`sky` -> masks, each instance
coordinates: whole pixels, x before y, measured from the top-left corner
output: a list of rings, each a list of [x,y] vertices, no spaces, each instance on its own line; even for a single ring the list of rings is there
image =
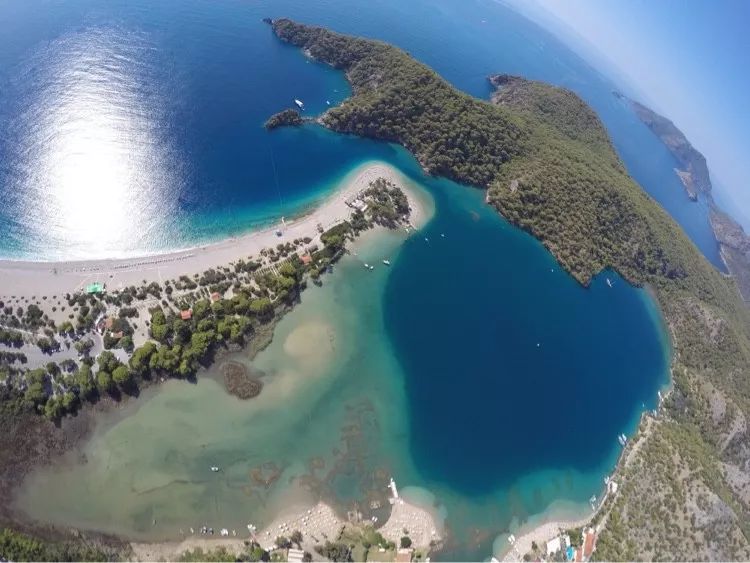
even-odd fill
[[[656,111],[672,120],[694,146],[706,156],[719,203],[745,225],[747,231],[750,227],[750,179],[747,172],[750,152],[750,0],[512,0],[511,4],[563,39],[601,71],[614,79],[617,85]]]

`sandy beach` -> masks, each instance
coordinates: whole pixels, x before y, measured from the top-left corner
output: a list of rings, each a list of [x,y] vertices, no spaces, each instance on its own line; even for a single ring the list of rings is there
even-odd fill
[[[212,244],[168,253],[137,258],[82,261],[44,262],[0,260],[0,296],[5,299],[12,296],[27,296],[62,295],[79,291],[87,284],[96,281],[106,283],[108,291],[152,281],[160,282],[202,272],[211,268],[228,264],[239,259],[258,255],[263,248],[274,247],[279,243],[309,237],[313,239],[312,245],[319,242],[318,224],[325,230],[349,218],[353,210],[345,202],[380,176],[403,188],[411,208],[411,223],[418,227],[427,219],[425,194],[418,194],[412,183],[393,167],[381,162],[368,162],[349,174],[338,189],[320,205],[299,217],[280,221],[276,225]]]
[[[587,517],[575,520],[551,520],[538,525],[525,533],[517,535],[513,545],[508,544],[507,551],[503,556],[502,562],[522,561],[523,555],[532,550],[532,543],[536,543],[541,549],[544,549],[545,543],[557,536],[563,530],[581,527],[589,524],[594,514],[587,516]]]
[[[429,512],[399,498],[393,505],[391,515],[386,523],[379,530],[383,537],[399,545],[400,538],[404,536],[404,530],[408,530],[408,534],[415,546],[422,547],[428,547],[433,541],[437,542],[442,539],[441,533],[434,518]]]
[[[355,527],[359,524],[352,524],[337,516],[333,509],[325,503],[320,502],[313,507],[291,509],[276,518],[264,529],[251,534],[246,531],[235,537],[224,538],[212,536],[192,536],[178,542],[131,543],[135,561],[175,561],[186,551],[200,548],[205,552],[223,547],[231,553],[239,554],[246,549],[245,542],[253,540],[258,542],[265,550],[275,549],[275,539],[280,536],[288,537],[295,531],[301,531],[303,539],[301,545],[303,550],[314,553],[314,546],[323,543],[328,540],[335,541],[344,527]],[[394,503],[392,515],[380,531],[385,538],[397,543],[404,534],[402,529],[407,528],[415,546],[428,549],[431,540],[440,540],[436,524],[429,512],[407,502],[401,501]],[[320,559],[319,555],[313,558]]]

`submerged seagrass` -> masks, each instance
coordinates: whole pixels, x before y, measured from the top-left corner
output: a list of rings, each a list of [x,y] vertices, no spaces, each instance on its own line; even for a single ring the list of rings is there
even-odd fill
[[[750,454],[745,416],[750,406],[750,382],[746,376],[750,358],[750,328],[748,312],[740,300],[734,281],[721,276],[701,255],[676,223],[632,180],[618,158],[598,117],[573,93],[539,83],[515,79],[494,97],[494,104],[462,94],[427,67],[393,46],[280,19],[273,22],[273,29],[281,39],[304,49],[310,55],[346,72],[354,95],[322,116],[321,123],[334,130],[399,143],[412,152],[428,172],[488,189],[487,199],[501,214],[539,239],[581,283],[588,284],[593,275],[607,267],[617,270],[632,283],[653,287],[672,334],[674,388],[667,403],[668,415],[644,433],[646,444],[622,471],[622,493],[597,517],[607,522],[597,553],[602,559],[698,558],[750,558],[750,502],[743,490]],[[700,529],[694,524],[700,511]]]

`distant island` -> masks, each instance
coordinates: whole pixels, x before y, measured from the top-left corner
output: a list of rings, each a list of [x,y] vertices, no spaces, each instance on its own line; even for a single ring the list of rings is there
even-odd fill
[[[710,206],[709,220],[720,250],[722,258],[728,270],[735,279],[743,299],[746,303],[750,303],[750,238],[739,223],[727,213],[719,208],[713,198],[707,162],[704,156],[692,146],[683,133],[667,118],[658,114],[649,108],[615,91],[614,95],[629,102],[637,115],[662,141],[677,159],[682,163],[684,170],[675,169],[691,199],[696,202],[698,196],[695,190],[701,191]]]
[[[410,151],[426,171],[486,190],[486,201],[507,219],[539,239],[566,270],[584,285],[605,268],[615,269],[631,283],[648,287],[657,299],[673,341],[672,389],[661,405],[664,411],[642,417],[637,439],[626,448],[615,476],[620,484],[589,522],[599,530],[594,557],[601,560],[707,559],[747,559],[750,555],[750,510],[744,485],[750,478],[745,420],[750,413],[750,313],[740,298],[735,281],[720,274],[695,247],[675,221],[628,175],[598,117],[575,93],[518,77],[495,75],[489,78],[497,89],[490,103],[464,94],[403,51],[386,43],[348,36],[284,19],[270,21],[276,35],[316,59],[344,71],[354,94],[322,115],[318,122],[332,130],[400,144]],[[531,559],[547,555],[539,547],[550,537],[550,526],[542,526],[527,536],[530,552],[508,556]],[[700,159],[684,163],[697,190],[710,190]],[[569,538],[581,538],[581,522],[570,522]]]
[[[698,193],[710,194],[712,187],[705,157],[693,147],[681,130],[676,127],[672,121],[640,103],[631,99],[619,92],[615,91],[614,96],[627,101],[631,106],[641,121],[648,126],[670,151],[680,164],[682,168],[675,168],[675,172],[680,179],[690,199],[694,201],[698,200]]]

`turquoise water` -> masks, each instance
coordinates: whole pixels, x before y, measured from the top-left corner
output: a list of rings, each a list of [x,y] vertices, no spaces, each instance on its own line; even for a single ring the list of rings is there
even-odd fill
[[[342,76],[274,40],[259,18],[284,15],[394,42],[429,64],[462,89],[481,97],[490,93],[485,78],[491,72],[518,73],[574,88],[599,111],[631,173],[678,219],[709,260],[718,261],[702,207],[690,204],[672,171],[672,157],[611,93],[609,84],[545,32],[494,2],[397,3],[190,1],[164,3],[80,0],[64,4],[4,4],[0,13],[21,26],[0,52],[0,70],[7,89],[0,90],[0,126],[9,133],[0,140],[0,188],[7,203],[0,210],[4,255],[44,259],[152,252],[224,236],[301,209],[329,193],[351,169],[372,158],[393,164],[434,199],[435,216],[422,233],[404,241],[399,234],[376,237],[362,243],[358,256],[347,257],[323,286],[305,292],[302,304],[280,323],[273,344],[254,364],[266,374],[262,398],[244,404],[226,395],[208,374],[196,385],[171,383],[101,421],[93,439],[60,466],[35,474],[20,494],[19,505],[37,518],[151,539],[179,537],[179,529],[203,524],[241,528],[249,521],[263,523],[283,504],[324,499],[343,509],[382,489],[384,475],[392,475],[417,498],[436,498],[451,536],[443,557],[487,557],[497,537],[547,510],[579,512],[618,458],[617,434],[634,429],[642,409],[654,405],[657,389],[666,382],[668,347],[652,302],[613,273],[604,272],[586,289],[575,283],[537,241],[507,224],[483,204],[481,191],[426,177],[404,149],[306,127],[268,133],[260,126],[267,115],[301,97],[312,114],[341,99],[348,91]],[[251,479],[253,469],[281,473],[270,487],[261,487]],[[361,261],[378,262],[387,255],[394,266],[366,272]],[[214,463],[225,469],[218,476],[206,470]]]
[[[388,513],[368,510],[369,500],[385,495],[387,479],[393,475],[408,497],[425,503],[444,520],[449,542],[439,558],[476,559],[499,553],[505,545],[504,534],[543,516],[581,515],[591,494],[601,494],[604,476],[612,470],[620,450],[616,435],[634,430],[641,408],[655,406],[657,388],[665,383],[669,349],[657,314],[645,291],[632,288],[614,273],[604,273],[586,290],[565,273],[537,241],[507,224],[482,203],[482,192],[423,177],[420,181],[434,202],[434,217],[419,234],[383,233],[366,236],[323,283],[304,292],[301,303],[279,324],[272,343],[251,365],[263,373],[264,391],[258,399],[244,403],[226,394],[213,378],[219,367],[202,375],[197,386],[173,381],[101,419],[92,439],[62,463],[35,473],[22,488],[16,504],[33,517],[66,525],[114,532],[141,539],[175,539],[191,527],[208,526],[242,530],[248,521],[263,526],[284,506],[326,500],[343,514],[355,506],[384,520]],[[252,475],[276,476],[270,487],[259,484]],[[363,267],[363,262],[379,265],[373,273]],[[209,472],[212,464],[223,468],[219,475]],[[243,353],[231,358],[249,364]],[[385,257],[393,263],[390,268],[380,265]]]

